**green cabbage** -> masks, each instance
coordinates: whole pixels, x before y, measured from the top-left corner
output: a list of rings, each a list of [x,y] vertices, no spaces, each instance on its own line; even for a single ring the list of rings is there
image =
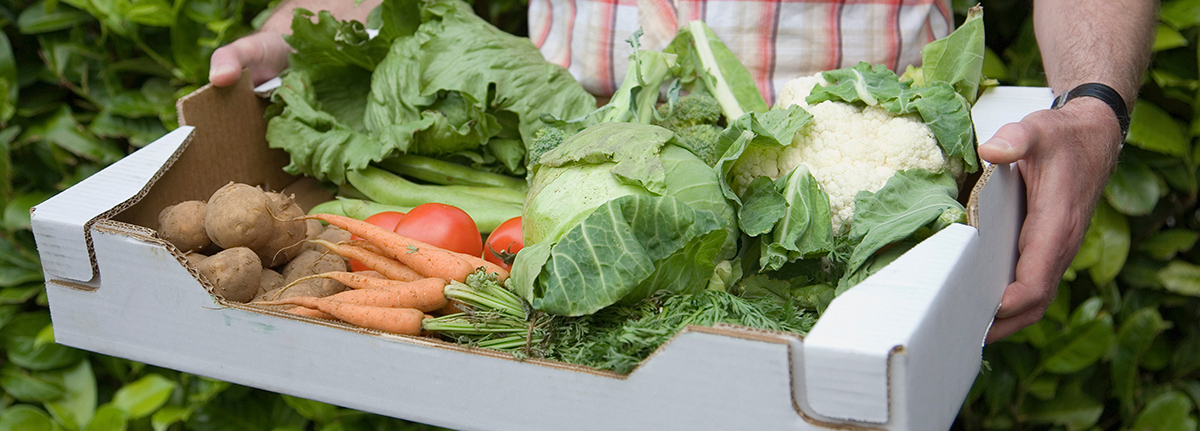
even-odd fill
[[[533,167],[523,218],[526,246],[515,260],[509,285],[537,309],[555,314],[573,316],[589,314],[616,303],[641,300],[659,291],[690,294],[706,289],[719,261],[733,257],[737,236],[734,209],[724,198],[717,172],[680,144],[671,131],[657,126],[634,123],[612,122],[595,124],[574,135],[553,150],[545,153]]]

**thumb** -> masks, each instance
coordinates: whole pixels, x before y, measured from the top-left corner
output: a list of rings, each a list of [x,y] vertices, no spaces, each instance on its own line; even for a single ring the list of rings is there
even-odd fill
[[[1036,134],[1032,128],[1021,122],[1007,124],[1000,128],[991,139],[981,145],[978,149],[979,156],[985,161],[996,164],[1011,163],[1024,158],[1028,153]]]

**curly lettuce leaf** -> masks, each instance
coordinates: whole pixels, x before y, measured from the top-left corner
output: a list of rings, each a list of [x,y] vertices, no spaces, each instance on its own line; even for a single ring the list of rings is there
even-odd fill
[[[496,138],[529,140],[542,123],[538,117],[544,113],[566,118],[584,114],[595,108],[595,100],[561,67],[547,62],[529,40],[504,33],[473,14],[468,4],[455,0],[386,0],[381,7],[381,35],[368,39],[360,24],[341,22],[323,13],[315,24],[302,12],[293,21],[294,35],[288,39],[295,49],[291,73],[308,74],[306,86],[294,90],[316,93],[316,98],[294,93],[272,99],[283,107],[271,122],[291,123],[277,125],[268,142],[294,156],[288,172],[300,173],[341,184],[346,170],[361,167],[395,153],[410,153],[488,161],[490,171],[524,171],[517,153],[496,150],[487,144]],[[356,134],[367,137],[351,139],[354,143],[377,148],[338,147]],[[325,111],[334,123],[302,112]],[[338,136],[320,136],[328,132]]]

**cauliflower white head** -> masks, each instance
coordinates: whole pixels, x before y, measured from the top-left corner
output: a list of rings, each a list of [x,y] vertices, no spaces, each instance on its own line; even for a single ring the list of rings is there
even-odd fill
[[[963,171],[962,162],[949,163],[931,130],[917,114],[897,116],[875,106],[860,107],[838,101],[826,101],[810,106],[804,100],[816,85],[825,85],[824,79],[819,74],[792,80],[785,84],[778,96],[778,109],[799,105],[812,114],[813,119],[796,134],[790,145],[782,147],[750,146],[732,168],[731,185],[740,195],[756,176],[767,176],[774,179],[786,175],[801,164],[808,166],[814,177],[829,196],[834,231],[838,232],[853,218],[855,197],[859,191],[877,192],[897,171],[918,168],[936,172],[949,168],[957,176]]]

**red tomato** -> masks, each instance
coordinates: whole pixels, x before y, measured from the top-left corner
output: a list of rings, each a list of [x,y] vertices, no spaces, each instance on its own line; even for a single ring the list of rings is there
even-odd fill
[[[502,223],[488,236],[484,244],[484,259],[509,270],[517,252],[523,248],[523,239],[521,217],[515,217]]]
[[[364,221],[385,229],[394,230],[397,224],[406,217],[405,213],[393,211],[386,211],[374,214],[364,219]],[[369,270],[369,268],[357,260],[351,259],[349,263],[352,271]],[[356,236],[352,236],[352,240],[358,240],[362,238]]]
[[[401,235],[445,249],[475,256],[482,256],[482,238],[475,222],[466,212],[454,206],[437,203],[426,203],[413,208],[397,226],[394,231]]]

